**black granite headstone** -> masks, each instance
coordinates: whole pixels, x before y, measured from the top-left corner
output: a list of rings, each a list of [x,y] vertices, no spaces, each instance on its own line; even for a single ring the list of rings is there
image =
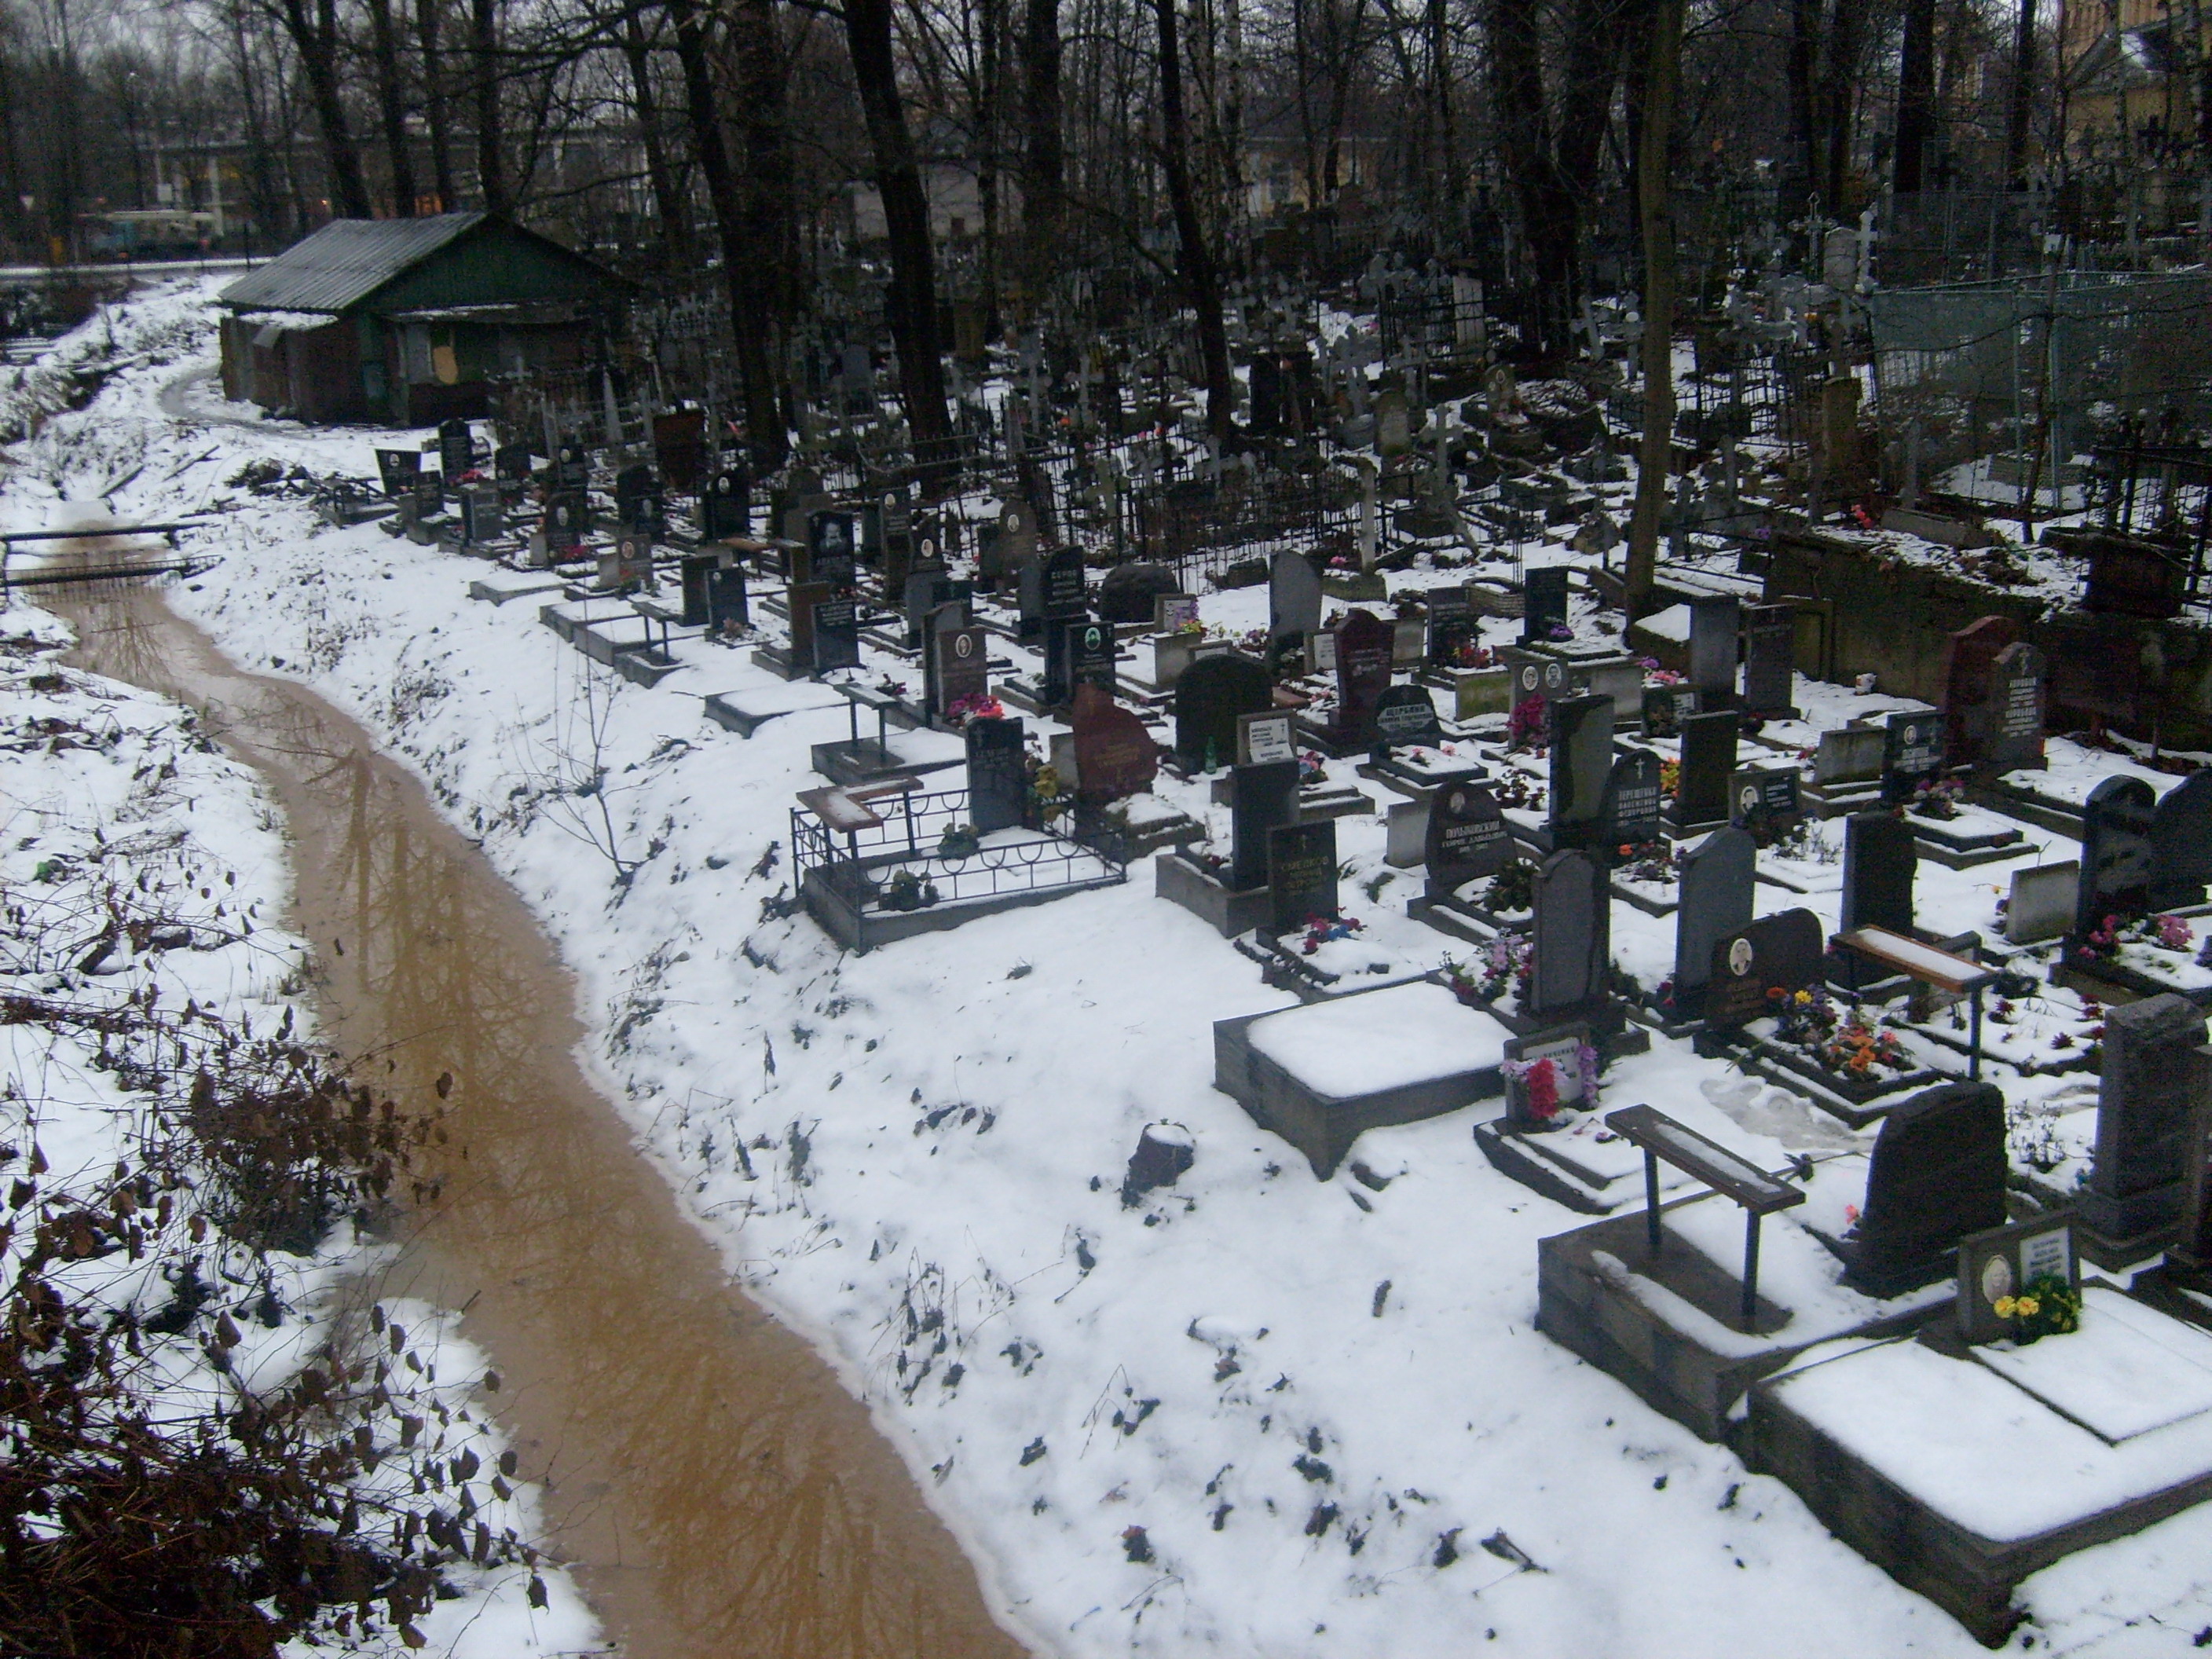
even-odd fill
[[[842,589],[851,589],[856,582],[859,550],[856,515],[848,512],[817,511],[808,514],[807,548],[812,580]]]
[[[1269,832],[1297,823],[1300,764],[1294,759],[1236,765],[1231,773],[1231,803],[1232,854],[1229,884],[1233,890],[1246,891],[1263,885],[1268,879]]]
[[[963,700],[983,697],[988,692],[988,636],[981,628],[965,624],[962,608],[946,605],[933,614],[931,631],[933,696],[930,713],[941,720]]]
[[[1150,624],[1154,617],[1158,597],[1181,592],[1181,582],[1173,571],[1158,563],[1133,562],[1116,567],[1103,579],[1097,592],[1097,609],[1101,620],[1114,624]]]
[[[2149,897],[2152,907],[2161,911],[2204,903],[2208,882],[2212,882],[2212,769],[2197,771],[2158,799],[2153,812],[2150,835],[2154,871]]]
[[[750,628],[746,573],[742,566],[733,562],[711,569],[707,577],[708,627],[718,633]]]
[[[1562,565],[1526,570],[1523,580],[1524,612],[1521,638],[1524,642],[1551,640],[1556,625],[1565,625],[1568,616],[1568,568]]]
[[[1680,757],[1674,816],[1677,825],[1686,828],[1723,822],[1729,817],[1728,785],[1735,769],[1740,720],[1732,708],[1691,716],[1680,720]]]
[[[1042,617],[1061,617],[1084,615],[1087,611],[1088,596],[1082,552],[1073,546],[1057,549],[1041,560]]]
[[[1729,821],[1738,827],[1750,829],[1765,842],[1794,829],[1803,819],[1800,770],[1795,766],[1741,768],[1733,774],[1729,784]]]
[[[1692,1013],[1702,1006],[1702,995],[1710,978],[1716,941],[1750,924],[1753,913],[1756,849],[1750,836],[1731,827],[1713,832],[1684,856],[1678,880],[1674,963],[1672,982],[1673,1005],[1678,1014]],[[1820,957],[1816,922],[1814,955]]]
[[[710,620],[709,578],[720,565],[720,556],[713,554],[684,556],[680,562],[682,606],[681,624],[687,627],[708,627]]]
[[[1015,826],[1022,823],[1029,792],[1023,721],[1016,719],[974,719],[964,726],[969,801],[968,820],[980,834]]]
[[[2079,894],[2075,918],[2076,932],[2084,934],[2103,928],[2109,916],[2125,921],[2142,914],[2150,907],[2150,890],[2158,876],[2151,836],[2155,819],[2155,796],[2148,783],[2130,775],[2105,779],[2094,787],[2084,804]]]
[[[1373,716],[1378,742],[1398,745],[1434,745],[1442,743],[1443,735],[1430,691],[1421,685],[1406,684],[1389,686],[1376,701]]]
[[[1992,772],[2041,768],[2045,763],[2045,686],[2047,665],[2044,653],[2033,646],[2021,641],[2005,647],[1995,659],[1981,723],[1985,739],[1982,763]]]
[[[1918,854],[1913,827],[1902,817],[1889,811],[1869,811],[1847,817],[1838,928],[1844,933],[1871,925],[1910,936],[1914,933],[1914,888]]]
[[[1437,611],[1433,598],[1427,628],[1425,654],[1427,663],[1435,668],[1448,669],[1474,666],[1473,659],[1480,647],[1480,619],[1466,608],[1463,596],[1457,609]]]
[[[1958,1244],[1964,1237],[2006,1224],[2006,1122],[2003,1094],[1990,1083],[1960,1082],[1940,1085],[1912,1097],[1886,1115],[1872,1152],[1863,1209],[1843,1244],[1848,1283],[1869,1295],[1887,1299],[1947,1278],[1955,1271]]]
[[[1921,784],[1937,776],[1942,769],[1946,736],[1944,718],[1936,713],[1893,713],[1887,720],[1881,798],[1886,804],[1909,803]]]
[[[817,673],[860,666],[860,628],[857,603],[848,592],[838,592],[817,604],[814,615],[814,667]]]
[[[1116,685],[1117,647],[1114,626],[1103,622],[1078,618],[1068,625],[1066,647],[1068,696],[1072,699],[1077,688],[1085,685],[1096,686],[1111,696]]]
[[[1940,701],[1946,721],[1946,761],[1950,766],[1982,765],[1987,758],[1994,664],[1999,653],[2017,640],[2018,624],[2009,617],[1990,615],[1951,634],[1948,638]]]
[[[1655,752],[1632,748],[1617,756],[1609,769],[1596,840],[1607,861],[1617,857],[1620,846],[1636,847],[1657,841],[1663,836],[1662,762]]]
[[[1700,695],[1702,707],[1709,710],[1732,708],[1735,702],[1741,604],[1734,596],[1706,596],[1692,599],[1689,649],[1689,680]]]
[[[1431,804],[1425,841],[1426,893],[1432,899],[1448,896],[1468,882],[1496,875],[1514,855],[1514,846],[1507,823],[1491,789],[1484,785],[1456,781],[1439,788]]]
[[[413,495],[416,477],[422,471],[422,452],[380,448],[375,451],[381,488],[385,495],[395,498]]]
[[[1708,1030],[1730,1030],[1776,1012],[1778,999],[1770,994],[1778,990],[1787,997],[1813,987],[1823,975],[1825,945],[1820,922],[1812,911],[1800,908],[1779,913],[1712,936],[1705,957],[1704,1016]],[[1694,1006],[1678,986],[1675,998],[1678,1011]],[[1741,835],[1741,831],[1723,830],[1715,836]],[[1743,902],[1747,910],[1750,901],[1747,888]]]
[[[1610,887],[1607,871],[1583,853],[1571,850],[1553,853],[1540,865],[1534,882],[1532,965],[1527,1006],[1531,1017],[1542,1020],[1583,1006],[1607,993],[1610,960]]]
[[[1291,933],[1316,918],[1335,918],[1339,913],[1336,827],[1334,819],[1274,828],[1267,832],[1267,864],[1272,929],[1278,935]]]
[[[1613,757],[1613,701],[1608,697],[1586,695],[1554,699],[1547,705],[1550,729],[1548,824],[1558,845],[1585,845],[1601,834],[1601,817]]]
[[[2135,1240],[2181,1220],[2192,1133],[2193,1054],[2206,1040],[2206,1012],[2179,995],[2162,994],[2107,1010],[2100,1059],[2096,1148],[2089,1178],[2079,1198],[2085,1219],[2096,1232],[2112,1241]]]
[[[1216,765],[1233,763],[1237,751],[1237,722],[1245,714],[1267,712],[1273,705],[1273,681],[1262,665],[1242,654],[1226,653],[1197,659],[1184,672],[1175,687],[1176,752],[1187,766],[1203,765],[1210,752]]]
[[[1793,702],[1795,663],[1796,606],[1789,605],[1750,606],[1743,617],[1744,645],[1742,712],[1752,719],[1790,719],[1797,714]]]
[[[1699,712],[1698,693],[1695,686],[1684,684],[1645,688],[1642,695],[1642,735],[1647,738],[1678,737],[1681,720]]]
[[[715,540],[750,536],[750,482],[743,469],[726,466],[714,474],[700,501],[701,532],[706,539]]]
[[[438,445],[441,468],[445,477],[457,483],[473,466],[474,444],[471,426],[467,420],[454,418],[441,422],[437,429]]]

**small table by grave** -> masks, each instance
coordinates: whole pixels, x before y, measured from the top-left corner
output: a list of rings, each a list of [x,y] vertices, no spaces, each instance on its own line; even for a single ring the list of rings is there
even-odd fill
[[[797,799],[830,830],[846,835],[848,852],[856,864],[859,860],[855,838],[861,830],[879,828],[886,821],[870,804],[894,795],[900,796],[906,813],[908,853],[919,851],[911,796],[925,786],[919,777],[902,775],[859,787],[833,786],[799,792]]]
[[[2001,977],[1997,970],[1885,928],[1869,925],[1835,936],[1832,944],[1862,954],[1950,994],[1966,996],[1970,1001],[1969,1079],[1979,1079],[1984,989]]]
[[[1662,1250],[1658,1168],[1661,1158],[1742,1206],[1747,1212],[1745,1257],[1740,1310],[1747,1332],[1755,1328],[1760,1225],[1763,1215],[1804,1203],[1806,1194],[1646,1104],[1607,1113],[1607,1126],[1643,1150],[1645,1160],[1648,1240],[1650,1255],[1656,1259]]]
[[[654,598],[634,597],[630,601],[632,608],[647,623],[646,637],[649,645],[652,638],[652,624],[659,623],[660,630],[660,647],[665,653],[671,650],[672,627],[684,625],[680,607],[672,609]]]
[[[850,744],[856,752],[860,743],[858,721],[860,710],[864,707],[872,709],[878,718],[878,732],[876,741],[878,752],[888,758],[890,753],[887,744],[889,714],[894,711],[905,712],[904,702],[896,695],[866,684],[840,683],[835,687],[848,702]]]

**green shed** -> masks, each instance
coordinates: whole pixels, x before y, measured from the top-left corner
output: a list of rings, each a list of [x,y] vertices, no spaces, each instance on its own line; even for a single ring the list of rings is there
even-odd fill
[[[488,381],[502,374],[579,366],[595,360],[633,285],[588,258],[507,219],[474,211],[413,219],[334,221],[222,290],[222,362],[226,397],[311,422],[372,420],[412,427],[484,413]]]

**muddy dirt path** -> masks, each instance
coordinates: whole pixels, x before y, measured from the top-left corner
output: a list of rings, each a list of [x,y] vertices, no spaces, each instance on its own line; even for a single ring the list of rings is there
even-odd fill
[[[220,741],[259,769],[286,811],[296,854],[292,924],[315,946],[325,1036],[402,1103],[433,1102],[434,1080],[450,1072],[449,1145],[432,1152],[444,1197],[410,1218],[407,1250],[388,1287],[457,1308],[506,1381],[491,1402],[514,1439],[528,1477],[545,1483],[551,1547],[568,1560],[623,1651],[646,1659],[1014,1657],[1024,1650],[987,1615],[974,1572],[863,1410],[802,1341],[738,1292],[571,1055],[580,1036],[571,981],[519,899],[475,848],[437,819],[420,787],[347,717],[298,686],[241,673],[148,588],[94,595],[41,595],[78,626],[82,665],[179,698],[200,709]]]

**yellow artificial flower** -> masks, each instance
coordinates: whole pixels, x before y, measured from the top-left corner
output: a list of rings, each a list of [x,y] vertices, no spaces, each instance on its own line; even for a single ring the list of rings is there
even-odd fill
[[[2008,1295],[1997,1298],[1992,1306],[1998,1317],[2008,1319],[2014,1317],[2019,1304],[2015,1298]]]
[[[1801,989],[1796,994],[1795,1000],[1800,1006],[1809,1006],[1814,1000],[1809,990]]]
[[[2015,1299],[2015,1310],[2020,1317],[2033,1317],[2039,1310],[2039,1298],[2030,1296],[2023,1296]]]

